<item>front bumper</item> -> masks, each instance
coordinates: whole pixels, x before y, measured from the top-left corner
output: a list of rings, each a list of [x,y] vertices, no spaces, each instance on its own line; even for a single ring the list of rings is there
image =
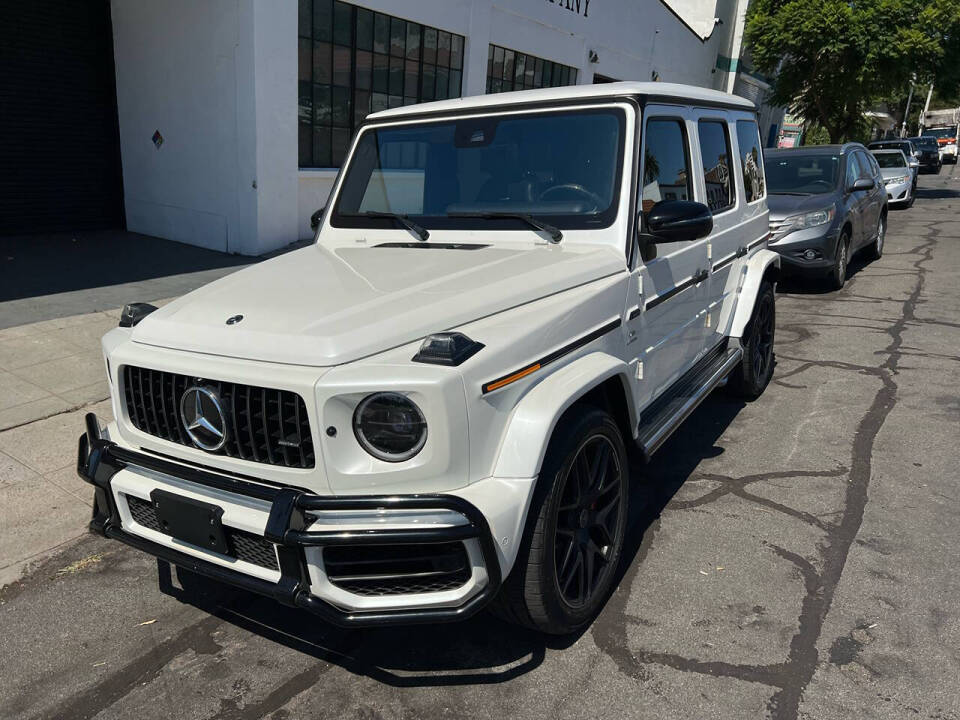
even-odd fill
[[[94,486],[95,494],[91,530],[109,538],[115,539],[200,575],[272,598],[285,605],[303,608],[334,624],[346,627],[457,621],[476,613],[498,592],[501,582],[500,564],[490,528],[484,514],[465,499],[451,495],[364,496],[344,497],[319,496],[296,488],[266,486],[127,449],[103,437],[95,414],[86,415],[86,432],[78,439],[78,476]],[[475,543],[479,548],[484,568],[482,587],[456,606],[423,606],[404,608],[353,609],[327,602],[310,591],[318,582],[316,570],[304,554],[328,547],[359,547],[448,543],[452,542]],[[275,546],[279,571],[253,574],[228,567],[211,553],[209,559],[202,557],[202,549],[183,551],[124,528],[124,514],[129,522],[129,510],[121,512],[116,478],[131,467],[161,477],[169,477],[193,487],[235,497],[240,504],[263,507],[268,514],[262,538]],[[451,511],[464,517],[465,524],[438,526],[310,530],[311,513],[376,510],[405,511]]]
[[[831,225],[825,233],[822,226],[793,232],[769,244],[767,248],[781,255],[781,267],[786,275],[817,275],[828,271],[833,265],[839,230]],[[804,256],[807,251],[813,251],[816,257],[809,259]]]
[[[888,200],[888,204],[907,203],[910,198],[910,193],[912,186],[912,179],[905,182],[897,184],[885,185],[885,190]]]

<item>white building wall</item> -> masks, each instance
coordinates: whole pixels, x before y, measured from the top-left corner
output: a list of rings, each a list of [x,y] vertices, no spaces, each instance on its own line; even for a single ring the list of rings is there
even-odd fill
[[[336,169],[297,169],[297,3],[293,0],[164,0],[112,0],[119,117],[128,228],[132,230],[230,252],[258,254],[310,236],[309,215],[325,204],[336,175]],[[739,0],[427,0],[356,0],[353,4],[458,33],[466,37],[463,95],[485,93],[488,44],[492,43],[576,67],[580,84],[592,83],[595,73],[621,80],[658,79],[726,90],[729,73],[715,69],[718,55],[730,56]],[[149,138],[159,128],[165,143],[157,150]]]

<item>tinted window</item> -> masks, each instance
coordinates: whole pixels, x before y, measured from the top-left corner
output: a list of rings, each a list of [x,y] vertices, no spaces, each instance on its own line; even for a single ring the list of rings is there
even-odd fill
[[[734,204],[734,195],[733,182],[729,169],[730,150],[726,124],[718,121],[699,121],[698,131],[707,197],[707,204],[713,213],[720,213]]]
[[[775,194],[821,194],[833,191],[837,183],[840,161],[838,155],[821,155],[784,153],[767,156],[765,163],[766,179],[768,192]]]
[[[624,114],[616,109],[483,117],[377,128],[363,134],[348,168],[331,223],[340,227],[397,227],[394,221],[363,217],[367,211],[410,214],[429,228],[497,228],[497,224],[481,218],[453,218],[450,214],[499,212],[532,214],[565,228],[603,227],[615,217],[623,144]],[[504,229],[516,229],[516,220],[500,222]]]
[[[873,167],[872,156],[857,150],[856,155],[860,169],[860,177],[865,178],[872,178],[876,175]]]
[[[644,172],[642,192],[642,210],[647,213],[656,202],[663,200],[688,200],[692,197],[689,167],[689,155],[684,130],[680,120],[650,120],[647,124],[645,143]]]
[[[743,176],[743,183],[748,203],[762,198],[765,193],[763,166],[761,160],[761,148],[758,128],[755,122],[740,120],[736,125],[738,143]]]
[[[855,153],[851,153],[847,155],[846,175],[845,173],[847,187],[849,187],[860,177],[860,170]]]

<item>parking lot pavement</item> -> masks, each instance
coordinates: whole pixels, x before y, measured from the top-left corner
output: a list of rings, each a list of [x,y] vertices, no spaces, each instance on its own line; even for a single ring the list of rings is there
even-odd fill
[[[0,718],[48,718],[507,718],[857,718],[960,719],[960,577],[954,563],[960,532],[957,467],[960,421],[960,171],[946,166],[940,176],[922,176],[915,208],[891,212],[886,252],[877,263],[852,262],[850,283],[839,294],[785,284],[777,297],[777,366],[773,383],[761,398],[747,406],[717,392],[645,467],[636,465],[630,536],[620,585],[595,623],[578,638],[547,639],[506,625],[485,614],[455,625],[343,632],[260,598],[218,587],[112,542],[89,536],[73,542],[0,595]],[[67,522],[70,514],[52,495],[48,505],[30,504],[38,523]],[[26,425],[9,448],[47,458]],[[25,532],[31,518],[9,525],[4,514],[0,534]],[[37,482],[35,476],[22,473],[11,487]]]

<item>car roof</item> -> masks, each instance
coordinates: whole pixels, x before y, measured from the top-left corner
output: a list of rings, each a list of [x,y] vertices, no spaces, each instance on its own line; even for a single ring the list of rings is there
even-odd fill
[[[871,149],[870,152],[877,154],[894,154],[898,153],[902,155],[903,151],[897,147],[892,149]]]
[[[910,142],[910,139],[906,138],[899,139],[894,139],[876,140],[869,143],[870,146],[877,145],[896,145]]]
[[[716,90],[687,85],[657,82],[616,82],[610,83],[547,88],[472,96],[431,102],[385,110],[367,115],[368,120],[381,120],[426,114],[459,112],[512,106],[520,104],[559,102],[572,100],[579,101],[594,99],[601,101],[633,96],[638,96],[653,100],[677,104],[721,106],[733,110],[756,112],[756,105],[748,99]]]

